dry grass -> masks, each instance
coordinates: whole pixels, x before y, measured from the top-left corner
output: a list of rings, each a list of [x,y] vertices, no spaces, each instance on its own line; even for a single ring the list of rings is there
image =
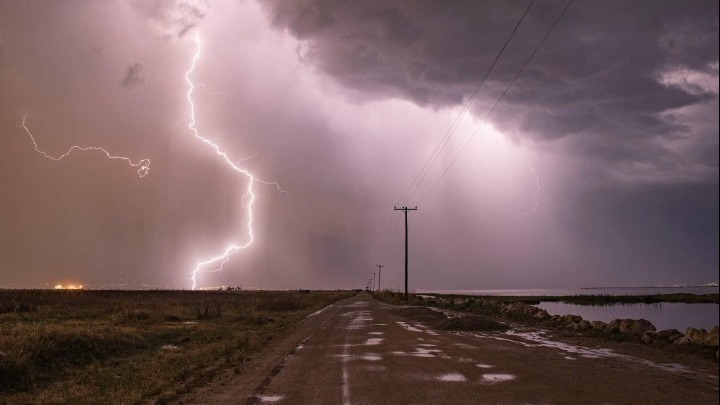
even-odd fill
[[[220,368],[236,366],[283,334],[292,325],[308,314],[351,294],[343,292],[236,292],[146,291],[78,291],[0,290],[0,403],[94,403],[133,404],[154,396],[161,401],[206,381]]]

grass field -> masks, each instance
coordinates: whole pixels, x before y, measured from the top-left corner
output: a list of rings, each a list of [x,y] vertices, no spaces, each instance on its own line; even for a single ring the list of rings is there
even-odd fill
[[[304,292],[186,291],[96,291],[0,290],[0,403],[94,403],[133,404],[152,398],[162,402],[210,379],[217,370],[235,367],[240,373],[244,361],[281,336],[294,324],[310,313],[352,294],[347,292]]]

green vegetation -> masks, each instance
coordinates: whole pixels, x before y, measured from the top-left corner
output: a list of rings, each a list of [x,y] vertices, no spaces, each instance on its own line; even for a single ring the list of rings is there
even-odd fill
[[[0,290],[0,403],[100,403],[127,404],[138,403],[152,397],[162,402],[206,381],[221,369],[235,367],[239,372],[242,362],[287,332],[291,326],[308,314],[353,294],[346,292],[288,292],[202,291],[86,291]]]

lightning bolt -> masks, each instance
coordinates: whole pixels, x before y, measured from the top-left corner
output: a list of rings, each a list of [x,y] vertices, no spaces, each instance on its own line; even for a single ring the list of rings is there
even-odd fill
[[[72,146],[65,152],[57,156],[50,155],[41,149],[36,141],[34,136],[27,125],[27,116],[23,116],[22,126],[33,143],[35,151],[48,159],[55,161],[59,161],[65,158],[75,150],[82,151],[98,151],[103,153],[108,159],[115,160],[121,160],[125,162],[130,166],[137,169],[137,172],[140,178],[144,177],[149,173],[150,167],[150,159],[142,159],[137,162],[135,162],[130,158],[123,156],[117,156],[112,154],[104,148],[95,146],[80,146],[76,145]]]
[[[247,223],[248,237],[244,243],[233,243],[228,246],[218,255],[198,262],[192,271],[192,289],[196,289],[198,276],[202,271],[213,272],[222,271],[224,265],[230,260],[231,256],[241,250],[245,249],[254,242],[253,221],[253,207],[256,197],[254,186],[256,182],[267,185],[275,186],[279,192],[286,193],[277,182],[270,182],[262,180],[256,177],[246,169],[239,166],[241,162],[255,157],[258,153],[248,156],[235,163],[229,157],[216,143],[200,135],[196,125],[195,105],[192,97],[196,87],[191,78],[201,54],[201,45],[199,36],[194,36],[196,46],[191,65],[184,76],[188,86],[186,97],[189,107],[189,121],[186,125],[195,138],[212,148],[216,154],[222,158],[229,168],[247,178],[248,182],[245,193],[241,199],[241,206],[247,210]],[[110,160],[121,160],[137,170],[139,177],[143,178],[149,173],[150,165],[150,159],[142,159],[136,162],[127,157],[113,155],[104,148],[95,146],[82,146],[74,145],[61,155],[53,156],[42,150],[39,146],[27,125],[27,116],[23,116],[22,126],[32,141],[36,152],[48,159],[55,161],[60,161],[76,150],[83,151],[100,151]]]
[[[196,126],[195,106],[192,96],[196,87],[191,78],[201,54],[201,44],[199,35],[195,35],[194,40],[196,46],[190,67],[186,72],[184,77],[188,85],[188,90],[186,94],[186,98],[190,108],[188,127],[195,138],[212,148],[232,170],[246,177],[248,181],[246,191],[241,200],[242,207],[247,209],[247,223],[248,237],[246,241],[240,244],[234,243],[224,249],[221,254],[198,262],[192,272],[191,278],[193,291],[197,286],[197,275],[206,268],[212,268],[207,272],[220,272],[233,254],[248,247],[254,242],[253,223],[253,207],[256,197],[253,186],[256,182],[275,186],[277,190],[284,193],[277,182],[268,182],[259,179],[247,170],[239,166],[230,159],[226,153],[222,151],[218,145],[205,137],[201,136]]]
[[[535,188],[531,194],[532,200],[532,207],[528,210],[522,213],[522,216],[533,214],[538,212],[540,207],[538,197],[538,195],[541,191],[540,186],[540,182],[538,174],[532,166],[528,165],[528,169],[533,175],[535,179]]]

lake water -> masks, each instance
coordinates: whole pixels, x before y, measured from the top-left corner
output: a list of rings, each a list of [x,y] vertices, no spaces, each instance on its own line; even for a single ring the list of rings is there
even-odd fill
[[[584,295],[609,295],[613,296],[632,295],[680,294],[678,293],[701,294],[719,294],[720,287],[716,286],[709,287],[701,286],[699,287],[614,287],[592,288],[550,289],[522,289],[468,290],[419,290],[416,292],[423,292],[445,294],[479,295],[496,296],[561,296]]]
[[[716,304],[696,304],[674,303],[642,304],[621,304],[597,306],[580,305],[557,302],[541,302],[538,307],[544,309],[551,315],[564,315],[569,314],[582,316],[584,320],[609,322],[613,320],[626,318],[635,319],[645,319],[651,322],[658,330],[671,329],[676,329],[682,332],[688,327],[703,328],[708,330],[717,325],[720,314],[720,306]]]
[[[645,319],[651,322],[658,330],[671,329],[677,329],[682,332],[688,327],[709,329],[717,325],[720,314],[720,306],[716,304],[695,304],[673,303],[649,304],[621,304],[598,306],[590,306],[553,302],[541,302],[538,306],[552,315],[578,315],[589,321],[599,321],[608,322],[614,319]],[[449,294],[500,296],[563,296],[586,295],[608,295],[612,296],[637,295],[674,294],[680,293],[699,294],[718,294],[720,290],[716,285],[708,287],[619,287],[597,288],[553,289],[518,289],[496,290],[464,290],[426,291],[431,293]]]

